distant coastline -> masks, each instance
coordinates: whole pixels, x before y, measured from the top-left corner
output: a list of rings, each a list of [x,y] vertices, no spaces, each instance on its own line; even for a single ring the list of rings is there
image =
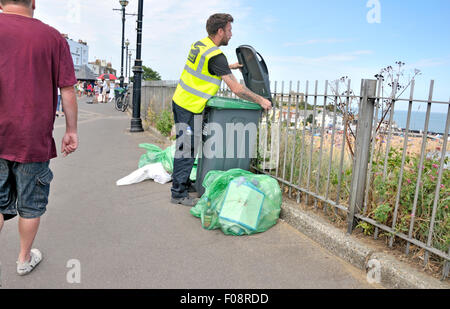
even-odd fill
[[[430,118],[428,132],[432,133],[443,134],[445,129],[447,115],[446,113],[442,113],[430,112]],[[412,111],[411,114],[410,126],[409,130],[419,131],[423,131],[424,129],[426,114],[426,112],[416,111]],[[405,129],[406,127],[408,111],[398,110],[394,112],[394,121],[399,129]]]

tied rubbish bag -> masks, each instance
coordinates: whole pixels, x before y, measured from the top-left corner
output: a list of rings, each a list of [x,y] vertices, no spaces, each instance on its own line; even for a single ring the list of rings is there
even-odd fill
[[[164,184],[172,180],[172,177],[166,172],[161,163],[155,163],[153,164],[148,164],[141,168],[140,168],[129,175],[117,181],[116,184],[118,186],[129,185],[139,183],[145,180],[149,179],[153,179],[157,183]]]
[[[140,144],[139,147],[147,150],[146,154],[142,155],[139,161],[138,167],[141,168],[148,164],[161,163],[168,174],[172,174],[173,170],[173,161],[175,149],[175,144],[169,147],[164,150],[162,150],[159,146],[151,144]]]
[[[232,169],[228,171],[210,171],[204,178],[203,185],[206,189],[203,195],[196,205],[189,211],[192,215],[201,219],[202,228],[209,230],[220,229],[226,234],[238,236],[247,235],[264,232],[276,224],[280,214],[281,209],[282,197],[281,191],[277,181],[271,177],[266,175],[256,175],[250,172],[240,169]]]
[[[167,173],[172,174],[173,172],[174,160],[176,147],[175,143],[163,150],[159,146],[151,144],[145,143],[139,145],[139,147],[147,150],[147,153],[142,155],[139,161],[138,167],[141,168],[149,164],[161,163]],[[190,180],[194,181],[196,180],[197,168],[198,159],[196,159],[190,175]]]

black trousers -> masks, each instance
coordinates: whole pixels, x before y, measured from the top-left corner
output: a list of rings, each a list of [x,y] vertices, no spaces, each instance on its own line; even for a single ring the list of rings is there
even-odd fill
[[[195,114],[181,107],[174,102],[172,102],[172,107],[174,118],[176,133],[176,148],[174,160],[174,167],[172,177],[172,184],[171,193],[173,198],[180,198],[188,196],[188,189],[191,184],[190,176],[198,151],[199,147],[201,147],[202,129],[202,114]]]

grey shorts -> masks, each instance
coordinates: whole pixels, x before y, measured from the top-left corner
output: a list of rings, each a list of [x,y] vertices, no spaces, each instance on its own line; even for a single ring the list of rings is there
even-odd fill
[[[5,220],[13,219],[18,213],[20,217],[28,219],[39,218],[45,213],[50,189],[50,183],[53,178],[53,174],[49,167],[49,161],[37,163],[21,163],[0,159],[0,213],[3,214]]]

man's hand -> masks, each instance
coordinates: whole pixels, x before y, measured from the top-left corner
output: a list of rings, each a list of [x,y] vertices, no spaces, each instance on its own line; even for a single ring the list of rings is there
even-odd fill
[[[253,92],[243,85],[240,84],[236,79],[233,74],[232,74],[222,76],[222,80],[225,82],[232,92],[242,99],[250,101],[258,104],[265,110],[269,110],[273,107],[270,101],[257,94]]]
[[[232,64],[229,65],[229,66],[230,69],[234,70],[243,68],[243,65],[238,63],[239,62]]]
[[[65,157],[72,153],[73,152],[78,148],[78,137],[77,133],[68,133],[66,132],[62,140],[61,154],[62,152],[64,157]]]
[[[62,144],[61,151],[64,157],[75,151],[78,147],[77,123],[78,107],[74,87],[70,86],[70,87],[61,88],[61,96],[63,109],[65,113],[66,123],[66,132],[62,140]]]
[[[263,99],[262,102],[259,103],[263,109],[267,111],[267,110],[271,110],[272,108],[272,104],[269,100],[265,99]]]

